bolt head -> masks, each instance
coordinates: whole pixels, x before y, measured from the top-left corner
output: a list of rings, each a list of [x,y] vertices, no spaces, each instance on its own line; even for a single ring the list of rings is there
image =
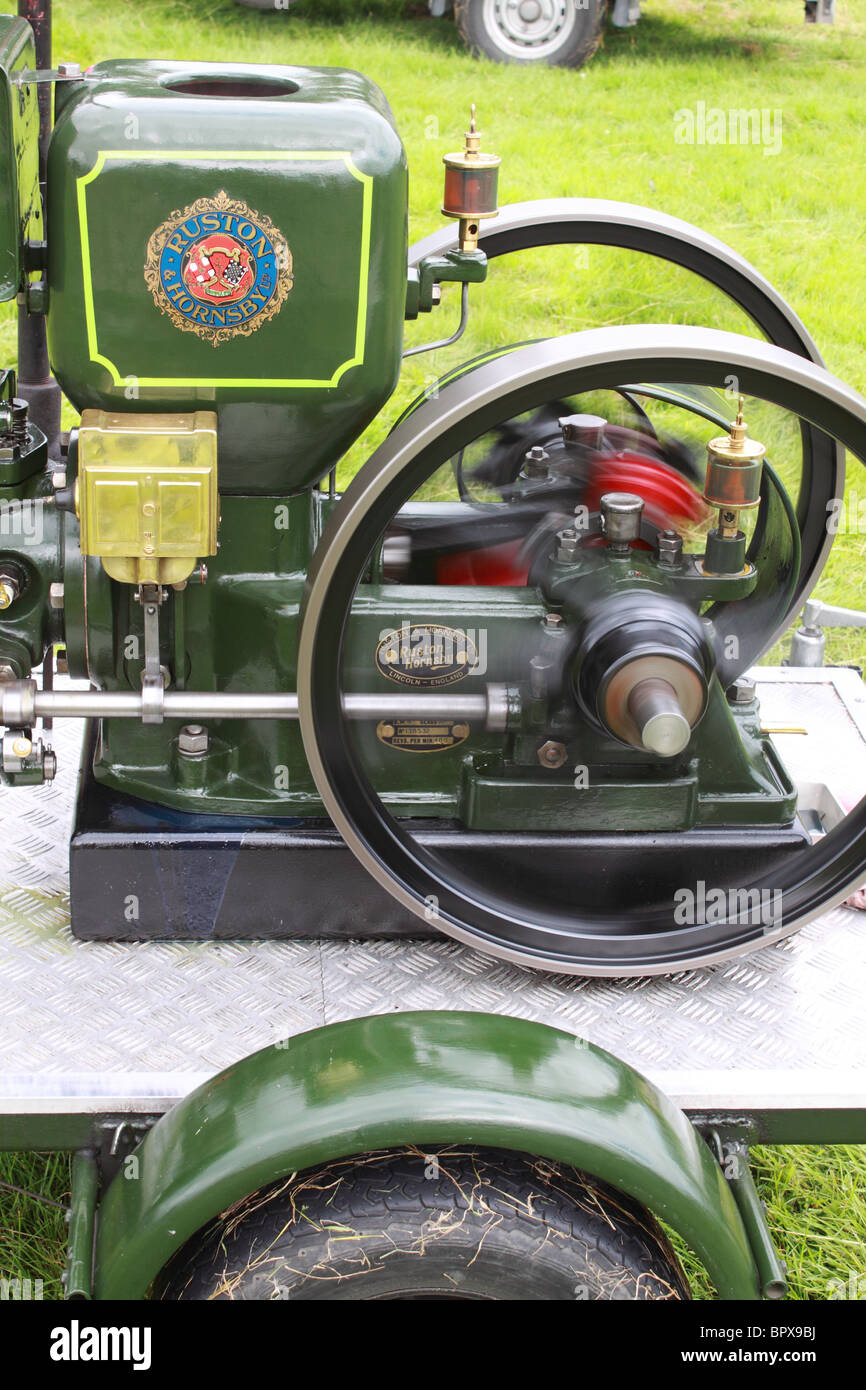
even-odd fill
[[[567,760],[567,748],[563,743],[547,739],[539,748],[537,754],[539,763],[546,768],[553,769],[561,768]]]
[[[556,557],[557,561],[571,562],[577,557],[580,539],[577,531],[572,527],[567,527],[557,533],[557,542]]]
[[[200,757],[208,752],[209,744],[208,730],[203,726],[195,724],[182,727],[178,736],[178,750],[181,755],[187,757]]]
[[[665,530],[659,534],[657,543],[659,563],[663,565],[677,565],[682,558],[683,550],[683,539],[676,530]]]
[[[562,627],[563,623],[563,618],[561,614],[554,612],[549,612],[545,615],[544,622],[544,626],[549,629],[558,629]]]
[[[49,606],[53,609],[63,609],[65,601],[65,591],[63,582],[52,582],[49,588]]]
[[[0,683],[16,681],[18,678],[17,670],[8,662],[0,662]]]
[[[51,484],[55,491],[63,489],[67,486],[67,474],[65,470],[59,469],[52,473],[51,478]]]
[[[537,445],[532,447],[526,452],[524,460],[524,472],[528,478],[547,478],[549,474],[549,456],[543,446]]]
[[[4,578],[0,580],[0,610],[6,610],[13,604],[17,596],[17,587],[8,579]]]
[[[747,704],[754,700],[756,692],[756,682],[749,677],[741,676],[734,681],[727,689],[726,694],[729,703],[734,705]]]

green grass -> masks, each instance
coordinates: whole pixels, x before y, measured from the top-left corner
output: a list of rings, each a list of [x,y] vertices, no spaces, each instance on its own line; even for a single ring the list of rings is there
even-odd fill
[[[651,205],[707,228],[751,259],[791,303],[817,340],[829,368],[862,392],[866,389],[861,307],[866,303],[866,181],[862,176],[863,89],[866,78],[866,0],[840,0],[835,27],[803,26],[800,0],[653,0],[637,29],[608,33],[604,48],[584,72],[506,68],[475,62],[462,48],[452,22],[430,20],[422,3],[411,7],[388,0],[341,0],[301,4],[289,14],[248,12],[228,0],[56,0],[55,57],[90,63],[113,55],[355,66],[377,81],[388,95],[407,148],[411,173],[410,231],[414,239],[440,225],[441,154],[459,145],[469,101],[476,100],[489,146],[502,155],[501,201],[585,194]],[[474,298],[471,328],[460,347],[411,363],[392,403],[342,464],[343,480],[379,440],[408,400],[442,371],[491,344],[628,321],[704,322],[749,332],[744,316],[686,275],[650,260],[594,247],[583,257],[568,249],[529,253],[493,268],[489,285]],[[830,1280],[866,1274],[866,1149],[764,1149],[755,1153],[758,1182],[797,1298],[825,1298]],[[0,1191],[0,1274],[42,1277],[47,1297],[57,1295],[63,1226],[56,1211]],[[679,146],[673,139],[675,113],[700,101],[723,109],[758,107],[782,112],[782,152],[766,157],[759,146]],[[817,594],[831,602],[866,606],[863,536],[839,536]],[[69,1183],[64,1160],[0,1155],[0,1179],[62,1197]],[[828,661],[863,660],[866,645],[842,633],[829,634]],[[453,299],[436,317],[408,329],[410,342],[440,333],[455,313]],[[0,361],[12,362],[15,344],[13,317],[0,313]],[[866,498],[857,465],[848,488]],[[691,1262],[697,1293],[707,1286]]]
[[[0,1188],[0,1279],[42,1281],[42,1295],[45,1300],[56,1300],[62,1297],[60,1279],[65,1263],[66,1224],[63,1211],[22,1193]],[[68,1156],[64,1154],[0,1153],[0,1182],[39,1193],[54,1202],[68,1203],[70,1192],[70,1173]]]

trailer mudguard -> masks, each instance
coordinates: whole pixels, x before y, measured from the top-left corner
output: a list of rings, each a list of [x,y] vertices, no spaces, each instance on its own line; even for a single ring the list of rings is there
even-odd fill
[[[248,1056],[194,1091],[160,1119],[137,1150],[137,1164],[127,1164],[107,1190],[100,1209],[95,1253],[94,1294],[98,1299],[142,1299],[159,1270],[197,1230],[236,1201],[279,1178],[311,1165],[399,1145],[468,1144],[499,1147],[572,1164],[636,1198],[681,1234],[699,1256],[723,1298],[752,1299],[759,1297],[756,1269],[741,1217],[717,1162],[686,1116],[649,1081],[612,1055],[573,1036],[538,1023],[480,1013],[436,1011],[367,1017],[317,1028]]]

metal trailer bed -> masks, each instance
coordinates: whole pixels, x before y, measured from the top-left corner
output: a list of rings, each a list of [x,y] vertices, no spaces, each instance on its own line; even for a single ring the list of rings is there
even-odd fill
[[[652,1079],[692,1120],[753,1142],[866,1142],[866,917],[848,907],[838,907],[782,943],[712,968],[644,979],[581,979],[525,971],[487,958],[451,941],[301,941],[110,944],[78,942],[68,929],[66,853],[80,726],[61,720],[52,735],[60,753],[61,776],[41,790],[6,790],[0,796],[3,867],[0,888],[0,1148],[70,1148],[104,1142],[114,1127],[138,1130],[232,1061],[285,1037],[337,1020],[395,1011],[451,1009],[500,1013],[545,1022],[601,1045]],[[866,688],[855,670],[762,668],[757,675],[764,725],[806,729],[773,735],[798,784],[809,785],[816,802],[851,804],[866,787]]]

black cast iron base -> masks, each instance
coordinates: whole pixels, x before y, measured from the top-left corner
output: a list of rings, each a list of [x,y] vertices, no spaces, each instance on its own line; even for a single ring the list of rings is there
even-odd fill
[[[108,790],[92,777],[92,741],[86,739],[70,848],[71,926],[79,939],[112,941],[301,938],[439,938],[436,927],[404,909],[373,880],[352,855],[331,823],[325,820],[286,821],[187,815]],[[578,890],[581,902],[602,909],[623,905],[623,893],[632,905],[645,884],[647,899],[658,901],[687,883],[748,882],[781,856],[804,845],[805,833],[800,827],[778,830],[737,829],[630,835],[467,832],[448,822],[415,822],[417,838],[475,876],[487,871],[520,896],[520,881],[538,883],[541,862],[552,905]]]

